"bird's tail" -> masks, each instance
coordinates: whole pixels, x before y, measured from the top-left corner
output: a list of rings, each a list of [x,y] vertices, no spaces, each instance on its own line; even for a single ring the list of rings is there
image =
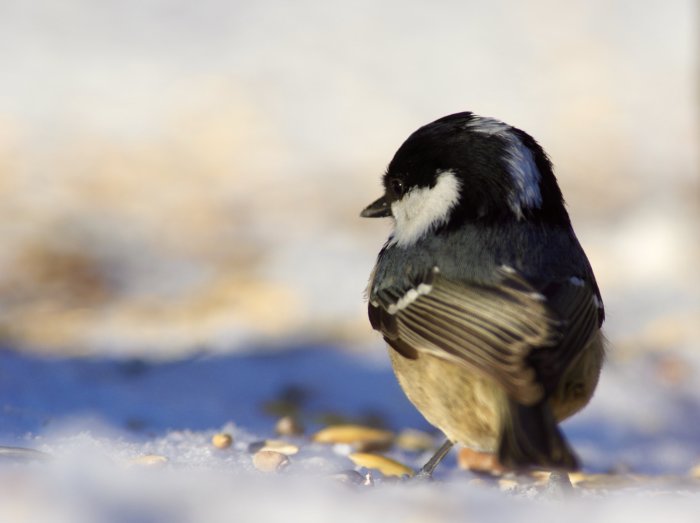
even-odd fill
[[[498,455],[500,463],[506,467],[515,469],[534,468],[561,470],[575,470],[579,468],[578,460],[566,441],[559,429],[549,406],[545,400],[533,406],[526,406],[515,402],[509,399],[506,411],[502,417],[502,423]]]

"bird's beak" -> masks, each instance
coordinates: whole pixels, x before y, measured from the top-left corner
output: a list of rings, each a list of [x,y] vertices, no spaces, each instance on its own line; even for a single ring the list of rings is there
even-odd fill
[[[390,206],[384,195],[366,207],[360,214],[361,217],[372,218],[384,217],[388,217],[392,215]]]

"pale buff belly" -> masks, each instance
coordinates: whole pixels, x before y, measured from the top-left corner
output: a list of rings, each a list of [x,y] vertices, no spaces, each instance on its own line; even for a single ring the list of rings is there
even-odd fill
[[[402,388],[409,399],[429,422],[440,430],[453,442],[484,451],[496,451],[499,442],[501,421],[506,402],[505,392],[491,379],[466,367],[422,352],[417,359],[408,359],[389,347],[389,353],[395,373]],[[563,377],[558,388],[549,400],[555,417],[559,422],[580,410],[589,400],[596,386],[603,358],[603,346],[601,338],[597,336]]]

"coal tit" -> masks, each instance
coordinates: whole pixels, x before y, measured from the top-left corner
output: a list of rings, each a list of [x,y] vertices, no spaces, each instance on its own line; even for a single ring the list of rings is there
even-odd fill
[[[591,266],[575,235],[551,163],[543,149],[529,134],[497,120],[465,112],[447,116],[418,129],[398,149],[383,177],[384,195],[363,210],[362,217],[393,217],[394,229],[380,252],[368,286],[369,320],[387,343],[394,371],[404,392],[425,418],[447,436],[448,441],[422,471],[429,474],[454,443],[496,453],[501,464],[512,469],[536,468],[573,471],[579,462],[556,424],[585,407],[595,390],[604,356],[603,338],[599,331],[605,317],[602,300]]]

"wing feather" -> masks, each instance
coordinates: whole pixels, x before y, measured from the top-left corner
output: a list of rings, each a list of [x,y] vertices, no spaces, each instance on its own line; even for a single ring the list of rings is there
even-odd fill
[[[533,404],[541,400],[546,391],[555,386],[560,374],[577,356],[597,329],[600,312],[595,303],[592,287],[565,281],[538,288],[511,269],[499,269],[497,283],[490,285],[470,284],[449,280],[435,270],[421,279],[425,286],[420,293],[415,290],[421,283],[416,284],[413,291],[396,288],[383,289],[374,296],[370,304],[370,315],[373,326],[383,333],[388,343],[407,356],[424,352],[462,364],[495,379],[522,404]]]

